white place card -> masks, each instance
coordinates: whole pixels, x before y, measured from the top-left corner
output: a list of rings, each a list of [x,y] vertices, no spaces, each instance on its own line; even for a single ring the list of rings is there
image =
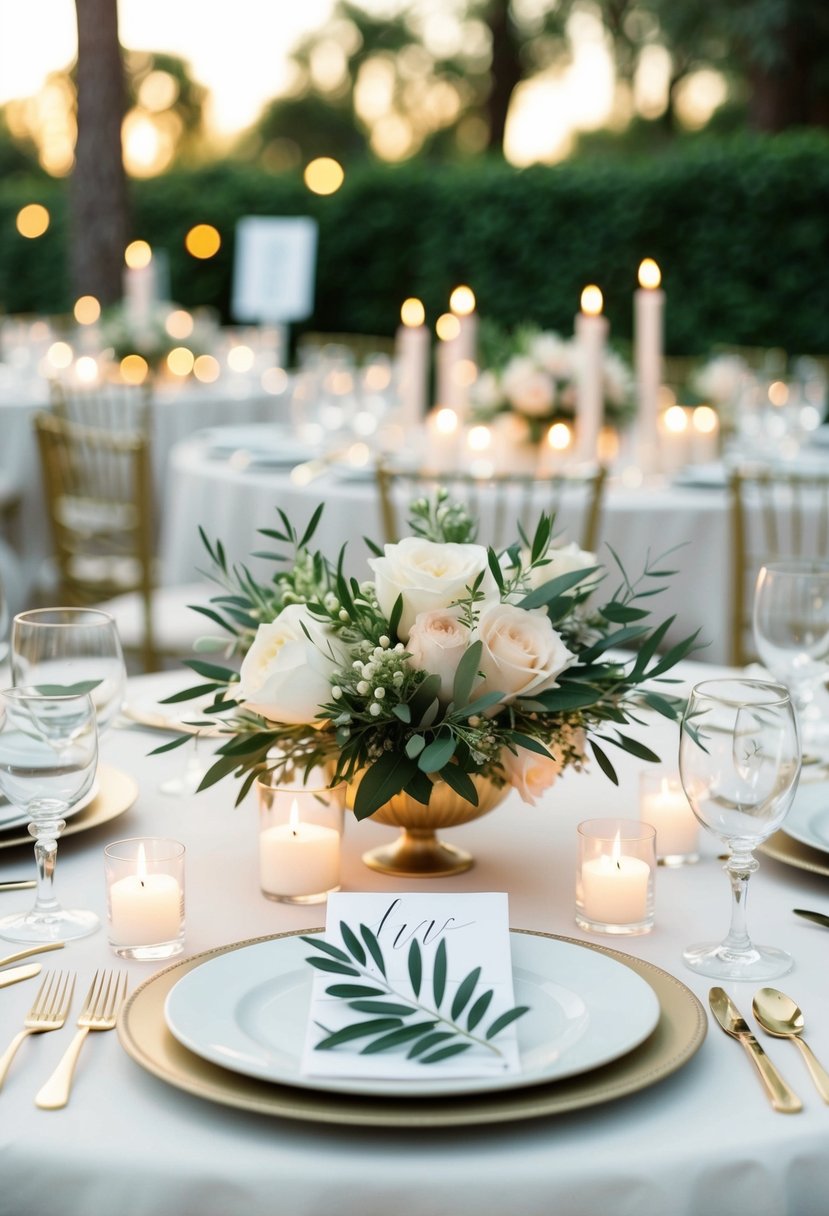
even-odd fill
[[[433,1080],[437,1077],[482,1077],[520,1072],[516,1018],[498,1031],[498,1019],[515,1007],[510,950],[508,900],[506,893],[432,894],[338,893],[329,895],[325,941],[348,956],[351,975],[315,969],[302,1069],[309,1076]],[[322,1050],[318,1045],[348,1027],[386,1017],[393,1025]],[[412,1040],[379,1053],[365,1049],[377,1040],[402,1028],[411,1028]],[[329,995],[330,987],[374,989],[368,994]],[[343,960],[309,946],[307,956],[337,964]],[[372,950],[372,938],[381,955],[385,976]],[[465,1043],[464,1050],[452,1055],[445,1049]],[[355,1009],[348,1000],[366,1001],[364,1009]],[[415,1012],[407,1015],[399,1011],[415,1004]],[[398,1013],[384,1012],[386,1006],[397,1007]],[[445,985],[440,981],[445,961]],[[415,956],[413,981],[411,954]]]
[[[237,320],[271,323],[281,323],[303,320],[312,314],[314,301],[313,295],[318,231],[316,221],[309,217],[245,217],[237,223],[232,298],[232,313]]]

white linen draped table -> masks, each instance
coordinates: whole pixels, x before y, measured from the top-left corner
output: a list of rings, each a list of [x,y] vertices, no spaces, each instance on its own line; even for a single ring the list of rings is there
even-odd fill
[[[162,390],[154,395],[151,419],[151,455],[157,526],[163,515],[168,453],[174,444],[204,427],[231,423],[265,423],[284,418],[288,399],[251,391],[249,386],[239,385],[239,395],[231,395],[226,387],[222,392],[208,386]],[[0,394],[0,475],[4,487],[16,488],[21,496],[20,517],[13,539],[19,551],[23,565],[24,585],[17,598],[24,599],[51,549],[33,419],[36,412],[48,408],[48,399],[44,394],[15,397]]]
[[[209,564],[197,530],[201,524],[211,540],[221,539],[230,562],[250,562],[250,553],[273,546],[256,529],[279,527],[276,507],[282,508],[300,531],[320,501],[326,504],[313,544],[325,553],[336,555],[344,543],[349,543],[347,571],[361,580],[371,574],[364,560],[370,556],[362,540],[365,535],[379,544],[383,538],[378,492],[372,480],[354,480],[329,469],[304,486],[291,478],[291,471],[239,466],[225,457],[211,457],[209,442],[196,436],[177,445],[170,454],[161,541],[161,577],[164,584],[187,584]],[[726,490],[658,486],[633,489],[611,482],[606,489],[600,532],[599,558],[608,569],[607,587],[614,590],[620,579],[607,545],[613,546],[631,580],[641,573],[648,551],[653,559],[669,554],[655,565],[677,571],[671,578],[643,584],[643,588],[666,584],[667,592],[650,602],[662,616],[677,615],[667,640],[673,643],[700,627],[707,661],[728,662],[731,559],[732,550]]]
[[[36,1110],[33,1097],[70,1042],[70,1027],[24,1042],[0,1095],[1,1215],[42,1212],[92,1216],[264,1216],[281,1211],[298,1216],[469,1216],[548,1216],[552,1211],[574,1216],[824,1216],[829,1185],[829,1111],[820,1100],[793,1045],[758,1034],[766,1050],[804,1100],[803,1113],[789,1117],[773,1112],[741,1047],[710,1022],[708,1036],[693,1060],[670,1077],[635,1095],[567,1115],[480,1127],[410,1130],[346,1128],[248,1114],[185,1094],[142,1070],[122,1049],[115,1033],[92,1035],[82,1051],[69,1107],[57,1112]],[[345,890],[507,891],[512,925],[597,942],[651,961],[684,981],[705,1004],[710,982],[685,970],[680,950],[691,941],[722,938],[727,927],[730,894],[711,839],[698,865],[657,873],[655,929],[648,936],[625,938],[583,934],[573,921],[576,823],[595,816],[637,816],[639,771],[649,767],[620,752],[618,789],[598,772],[568,774],[533,808],[514,796],[490,815],[446,835],[471,850],[477,863],[467,874],[443,880],[395,880],[374,873],[361,864],[361,851],[391,837],[392,828],[348,820],[344,848]],[[140,799],[124,817],[61,843],[57,876],[62,901],[105,913],[103,847],[109,841],[137,835],[170,835],[186,844],[187,954],[261,935],[324,925],[325,905],[301,908],[268,901],[258,891],[256,807],[251,800],[235,809],[232,781],[190,798],[173,799],[158,793],[159,782],[183,770],[189,748],[146,759],[163,735],[134,727],[110,730],[103,743],[103,758],[137,776]],[[793,906],[829,909],[829,881],[762,858],[749,903],[750,926],[756,939],[792,950],[796,968],[778,984],[805,1009],[808,1040],[828,1064],[827,931],[792,916]],[[101,931],[43,959],[44,966],[76,968],[81,997],[97,967],[124,965],[132,989],[164,964],[118,963]],[[20,1027],[37,985],[31,981],[0,991],[0,1050]],[[677,727],[658,719],[645,735],[669,770],[676,764]],[[0,878],[29,877],[34,863],[28,847],[0,852]],[[749,1021],[753,985],[726,985]],[[32,892],[0,894],[3,912],[25,905]],[[158,687],[158,676],[131,681],[130,697]],[[687,663],[682,671],[690,680],[719,672]],[[211,754],[214,743],[202,739],[198,750]]]

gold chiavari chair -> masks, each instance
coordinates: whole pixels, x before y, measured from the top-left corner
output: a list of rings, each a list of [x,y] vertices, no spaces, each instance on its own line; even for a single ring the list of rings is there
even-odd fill
[[[742,665],[754,658],[752,638],[752,605],[754,586],[760,568],[766,561],[802,557],[820,559],[829,558],[829,472],[823,474],[763,468],[746,468],[733,471],[730,478],[730,500],[733,558],[731,622],[731,657],[735,664]]]
[[[526,530],[531,529],[542,511],[555,516],[555,533],[576,541],[582,549],[594,551],[598,543],[606,468],[599,466],[542,476],[505,474],[477,477],[470,473],[457,472],[445,474],[405,471],[381,463],[377,465],[376,475],[385,543],[395,543],[401,536],[400,513],[413,498],[432,492],[439,486],[446,489],[453,500],[463,503],[481,526],[478,540],[499,549],[515,540],[518,522]]]
[[[75,386],[59,380],[53,380],[50,389],[52,411],[59,417],[69,422],[118,434],[139,434],[149,436],[151,424],[152,389],[148,380],[140,385],[104,381],[92,386]]]

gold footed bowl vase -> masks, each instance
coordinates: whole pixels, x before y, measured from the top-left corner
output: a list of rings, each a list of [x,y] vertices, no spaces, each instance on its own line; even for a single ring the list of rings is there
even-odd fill
[[[391,843],[366,852],[363,856],[364,863],[373,870],[392,876],[418,878],[445,877],[465,872],[473,865],[473,858],[468,852],[439,839],[436,834],[440,830],[471,822],[497,807],[507,796],[511,787],[507,784],[499,787],[485,775],[471,774],[478,796],[478,805],[474,805],[457,793],[441,779],[435,779],[429,805],[424,805],[405,793],[395,795],[371,816],[374,821],[401,829],[400,835]],[[347,787],[347,804],[352,810],[359,782],[359,777]]]

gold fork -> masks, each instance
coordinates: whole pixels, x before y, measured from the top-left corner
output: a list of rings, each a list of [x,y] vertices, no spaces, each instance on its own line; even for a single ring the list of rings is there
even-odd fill
[[[0,1086],[1,1088],[11,1063],[21,1043],[27,1035],[57,1030],[64,1025],[70,1007],[74,989],[75,975],[68,972],[50,972],[44,977],[33,1004],[24,1021],[24,1028],[13,1039],[0,1059]]]
[[[54,1072],[36,1095],[36,1105],[43,1109],[60,1109],[68,1103],[74,1071],[83,1042],[90,1031],[106,1031],[114,1028],[120,1008],[126,995],[127,979],[126,974],[113,972],[96,972],[84,1002],[77,1024],[79,1029]]]

